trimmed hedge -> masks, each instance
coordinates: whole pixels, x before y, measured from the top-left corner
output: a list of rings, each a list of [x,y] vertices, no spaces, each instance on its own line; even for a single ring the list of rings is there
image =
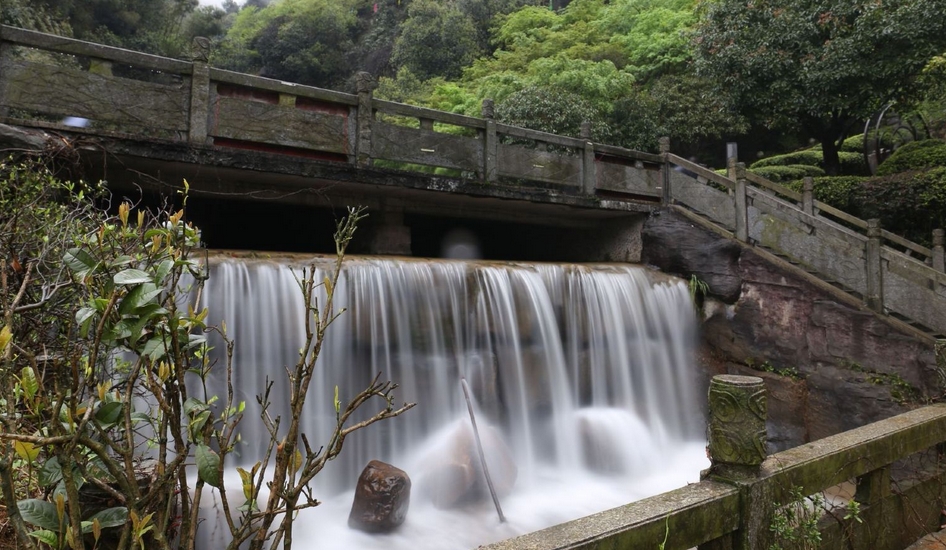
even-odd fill
[[[929,139],[907,143],[898,149],[880,165],[877,171],[878,176],[887,176],[907,171],[946,166],[946,141],[935,139]]]
[[[751,172],[775,182],[787,182],[808,176],[815,177],[825,176],[824,170],[817,166],[806,165],[802,164],[778,166],[766,166],[751,168]]]
[[[806,149],[806,150],[765,158],[753,163],[749,168],[754,170],[758,168],[773,166],[780,166],[803,165],[819,167],[823,169],[823,152],[819,149]],[[862,154],[842,151],[839,155],[842,175],[870,175]]]
[[[901,173],[890,176],[871,178],[862,183],[851,195],[851,200],[859,206],[855,214],[863,219],[878,218],[885,229],[927,246],[931,245],[932,229],[946,228],[946,166],[940,166],[926,171]]]
[[[879,218],[884,229],[926,246],[931,245],[932,229],[946,228],[946,167],[938,167],[930,170],[909,172],[879,177],[859,177],[849,176],[814,178],[814,194],[816,199],[863,219]],[[784,184],[800,193],[803,185],[801,179]]]
[[[840,176],[836,177],[815,177],[814,182],[814,195],[815,199],[845,211],[853,214],[858,207],[853,202],[853,195],[868,178],[859,176]],[[798,192],[803,192],[803,181],[799,180],[786,183],[786,186]]]

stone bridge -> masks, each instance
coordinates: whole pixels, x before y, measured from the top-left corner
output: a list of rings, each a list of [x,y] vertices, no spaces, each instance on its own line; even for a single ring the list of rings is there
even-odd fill
[[[174,196],[186,177],[190,184],[189,214],[205,228],[205,238],[212,247],[271,248],[274,234],[284,249],[314,249],[320,234],[328,238],[331,216],[319,215],[356,203],[377,211],[368,230],[365,252],[436,256],[439,237],[461,221],[479,231],[490,258],[636,262],[641,260],[641,228],[649,215],[668,209],[722,236],[758,248],[761,254],[845,299],[887,316],[889,321],[929,341],[946,333],[946,285],[942,231],[935,232],[931,249],[884,231],[875,220],[863,221],[813,199],[810,181],[801,194],[751,174],[733,161],[725,177],[672,154],[665,139],[658,155],[592,142],[587,124],[580,138],[559,136],[496,122],[490,100],[485,100],[481,119],[373,98],[372,76],[359,73],[354,95],[217,69],[208,65],[209,45],[198,39],[192,61],[169,59],[6,26],[0,27],[0,120],[6,144],[51,149],[85,167],[86,176],[105,178],[116,193],[137,193],[137,197]]]

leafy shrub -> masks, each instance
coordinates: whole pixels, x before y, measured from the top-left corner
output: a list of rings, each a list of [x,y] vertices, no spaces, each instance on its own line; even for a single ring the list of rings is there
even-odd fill
[[[592,121],[592,137],[595,141],[610,142],[610,130],[595,107],[579,95],[559,89],[530,86],[510,95],[496,106],[496,118],[503,123],[560,135],[579,137],[582,121]]]
[[[852,202],[852,195],[868,178],[857,176],[838,176],[836,177],[814,177],[814,195],[815,199],[847,212],[852,212],[857,208]],[[801,192],[803,188],[803,181],[800,179],[786,183],[786,186],[796,191]]]
[[[862,154],[864,146],[864,136],[862,132],[845,139],[840,148],[840,152],[848,152]]]
[[[934,139],[910,142],[899,148],[879,166],[877,173],[880,176],[887,176],[912,170],[920,170],[940,166],[946,166],[946,141]]]
[[[817,166],[798,164],[795,165],[777,166],[764,166],[751,169],[751,172],[775,182],[786,182],[799,179],[808,176],[814,177],[825,176],[824,170]]]
[[[906,172],[884,177],[870,178],[862,182],[851,194],[852,213],[864,219],[879,218],[884,228],[921,244],[930,245],[932,229],[946,227],[946,165],[923,172]]]
[[[773,166],[807,165],[824,168],[822,151],[814,148],[765,158],[752,164],[749,168],[754,170],[758,168]],[[839,154],[842,175],[869,175],[868,169],[861,154],[852,152],[841,152]]]

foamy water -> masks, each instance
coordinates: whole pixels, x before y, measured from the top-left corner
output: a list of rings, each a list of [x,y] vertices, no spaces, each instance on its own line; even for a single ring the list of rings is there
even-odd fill
[[[680,281],[654,277],[642,268],[627,266],[530,265],[357,259],[349,262],[336,294],[337,306],[350,309],[330,328],[302,426],[315,447],[326,437],[334,421],[332,398],[336,384],[343,400],[360,390],[375,372],[399,383],[398,401],[417,402],[417,407],[398,418],[369,427],[348,440],[341,456],[316,478],[315,494],[324,504],[299,515],[293,545],[299,548],[467,549],[573,519],[697,481],[699,470],[707,466],[701,408],[695,391],[692,352],[696,325],[686,286]],[[286,366],[293,364],[302,340],[299,291],[291,267],[283,263],[214,261],[204,296],[213,323],[226,318],[228,331],[237,343],[234,368],[237,391],[248,403],[241,454],[251,464],[265,439],[254,415],[255,396],[267,377],[281,382],[274,390],[277,407],[288,399],[280,394]],[[426,474],[451,457],[450,439],[470,421],[459,383],[461,375],[469,381],[476,403],[477,423],[505,443],[519,471],[514,488],[500,499],[508,522],[500,525],[490,498],[466,499],[455,509],[437,509]],[[356,477],[372,458],[388,462],[406,471],[414,482],[407,521],[391,534],[376,535],[350,529],[347,524]]]

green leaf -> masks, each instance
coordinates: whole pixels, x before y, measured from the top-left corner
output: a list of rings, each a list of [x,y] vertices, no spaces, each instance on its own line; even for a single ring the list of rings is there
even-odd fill
[[[198,439],[200,434],[209,418],[210,418],[210,410],[205,410],[189,420],[188,429],[191,435],[192,439]]]
[[[96,308],[86,306],[79,310],[76,315],[76,321],[80,329],[80,333],[83,338],[88,335],[88,331],[96,313]]]
[[[54,548],[58,548],[58,536],[57,532],[52,531],[48,530],[39,530],[35,531],[29,532],[29,536],[33,537],[41,541],[41,542]]]
[[[146,283],[152,281],[151,275],[139,269],[126,269],[116,274],[113,278],[114,283],[118,285],[126,285]]]
[[[186,416],[190,416],[197,412],[201,412],[208,409],[208,404],[194,397],[189,397],[183,405],[183,410]]]
[[[38,473],[38,480],[41,487],[48,487],[59,482],[62,478],[62,471],[57,457],[52,457],[44,462]]]
[[[167,347],[162,336],[155,336],[148,340],[140,352],[142,355],[146,355],[150,357],[152,361],[156,361],[165,356],[167,352]]]
[[[60,522],[58,513],[56,507],[53,503],[38,499],[27,499],[16,502],[20,514],[24,521],[32,525],[46,529],[58,531],[60,527]]]
[[[108,427],[116,424],[121,417],[123,405],[119,400],[114,402],[106,403],[99,407],[95,414],[95,418],[98,423],[104,427]]]
[[[95,270],[99,263],[97,259],[86,251],[79,248],[73,248],[66,251],[63,258],[65,263],[74,273],[79,279],[84,279]]]
[[[150,303],[162,290],[153,283],[149,282],[145,282],[130,291],[123,299],[119,308],[119,313],[123,315],[128,315],[136,313],[139,308]],[[122,272],[123,273],[137,270],[127,270]],[[116,284],[122,284],[116,280]]]
[[[199,479],[216,488],[220,488],[221,484],[220,474],[219,470],[220,460],[219,456],[209,447],[205,445],[198,445],[196,451],[195,456]]]
[[[32,401],[39,389],[39,384],[31,367],[22,367],[20,375],[20,383],[28,400]]]
[[[171,259],[166,259],[158,264],[155,273],[155,282],[160,285],[163,284],[164,280],[168,275],[173,267],[174,263]]]
[[[126,255],[121,255],[109,263],[109,267],[118,267],[130,264],[130,263],[134,262],[134,258],[130,256]]]
[[[114,507],[100,511],[89,518],[90,525],[95,519],[98,519],[101,527],[106,528],[119,527],[124,525],[128,519],[128,509],[125,507]]]

